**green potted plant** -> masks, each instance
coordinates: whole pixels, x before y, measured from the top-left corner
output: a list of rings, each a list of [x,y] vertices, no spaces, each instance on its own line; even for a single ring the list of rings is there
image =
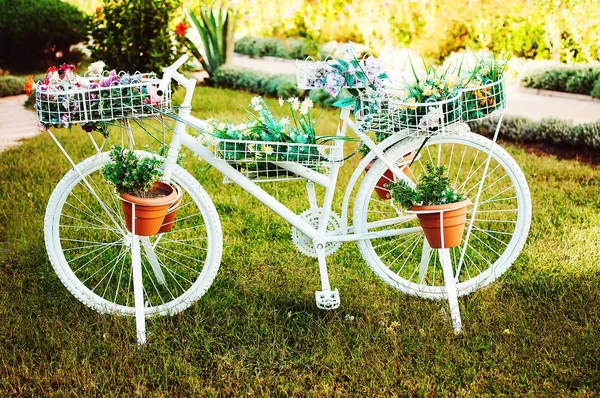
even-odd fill
[[[390,190],[390,195],[395,202],[405,209],[416,214],[429,244],[432,248],[448,248],[460,245],[465,226],[467,207],[472,202],[464,195],[457,192],[451,185],[448,177],[444,175],[446,169],[444,165],[436,167],[430,162],[426,162],[426,172],[419,180],[414,188],[410,186],[404,181],[397,181],[387,184],[386,188]],[[443,225],[443,232],[440,225],[440,213],[442,213]]]
[[[132,204],[135,204],[135,234],[142,236],[149,236],[158,233],[170,207],[178,199],[178,194],[174,187],[158,180],[162,175],[161,167],[164,162],[153,157],[138,157],[133,151],[114,145],[110,153],[111,161],[103,166],[102,175],[107,182],[114,186],[116,192],[121,200],[126,223],[128,231],[132,231]]]

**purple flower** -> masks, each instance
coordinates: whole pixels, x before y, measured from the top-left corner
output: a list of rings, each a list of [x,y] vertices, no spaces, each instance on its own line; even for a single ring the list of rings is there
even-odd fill
[[[114,69],[110,71],[109,76],[100,80],[100,86],[103,87],[109,87],[115,84],[118,84],[119,80],[118,75],[117,77],[116,69],[115,71]]]
[[[324,89],[332,96],[337,96],[342,87],[343,83],[343,78],[340,76],[334,73],[332,73],[327,76]]]

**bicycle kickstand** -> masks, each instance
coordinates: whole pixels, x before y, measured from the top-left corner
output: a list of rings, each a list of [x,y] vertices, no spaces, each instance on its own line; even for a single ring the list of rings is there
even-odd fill
[[[317,307],[326,310],[332,310],[338,308],[340,305],[340,298],[338,288],[332,291],[329,282],[328,273],[326,264],[325,243],[317,241],[315,241],[314,244],[318,259],[322,290],[320,291],[315,291],[315,298]]]

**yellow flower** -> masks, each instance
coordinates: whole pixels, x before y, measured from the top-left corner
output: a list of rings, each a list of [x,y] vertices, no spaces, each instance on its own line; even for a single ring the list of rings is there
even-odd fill
[[[271,155],[274,151],[272,146],[267,146],[263,145],[263,149],[266,155]]]
[[[482,76],[486,76],[489,72],[489,70],[485,67],[481,67],[479,71]]]
[[[450,75],[445,78],[446,83],[448,87],[455,87],[458,83],[458,76],[454,75]]]
[[[428,86],[426,86],[423,91],[423,95],[428,96],[432,95],[433,94],[433,90],[432,87]]]
[[[413,96],[405,101],[405,103],[416,103],[416,100]],[[404,109],[416,109],[416,106],[402,106],[399,108]]]

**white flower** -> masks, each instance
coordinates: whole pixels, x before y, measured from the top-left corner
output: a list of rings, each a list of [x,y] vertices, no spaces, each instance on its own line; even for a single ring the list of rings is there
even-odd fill
[[[292,110],[294,111],[298,111],[300,107],[300,100],[299,102],[298,98],[294,98],[294,100],[291,104]]]
[[[98,61],[93,63],[88,67],[88,72],[89,72],[93,75],[101,75],[104,68],[107,65],[102,61]]]
[[[262,100],[260,96],[257,96],[252,98],[251,103],[252,108],[257,112],[262,110],[263,108],[262,104]]]
[[[289,118],[285,117],[281,119],[281,126],[284,127],[290,124],[290,122]]]
[[[280,106],[283,106],[284,105],[284,101],[283,98],[280,97],[278,101]]]
[[[302,103],[302,106],[307,108],[309,109],[313,108],[314,105],[311,99],[310,98],[306,98]]]
[[[221,130],[225,130],[226,126],[226,124],[222,122],[217,125],[217,129]]]
[[[49,86],[57,85],[59,83],[60,79],[59,73],[56,71],[55,71],[51,73],[49,77]]]
[[[355,319],[355,317],[349,314],[346,314],[344,318],[345,321],[350,322],[354,321]]]
[[[482,76],[486,76],[489,72],[489,70],[485,67],[481,67],[483,68],[480,68],[479,72]]]
[[[426,115],[422,117],[419,123],[419,127],[435,127],[440,125],[443,119],[443,113],[441,107],[433,107]]]
[[[306,104],[302,104],[302,106],[300,108],[300,112],[303,116],[304,115],[308,114],[309,110],[309,108],[304,105]]]

